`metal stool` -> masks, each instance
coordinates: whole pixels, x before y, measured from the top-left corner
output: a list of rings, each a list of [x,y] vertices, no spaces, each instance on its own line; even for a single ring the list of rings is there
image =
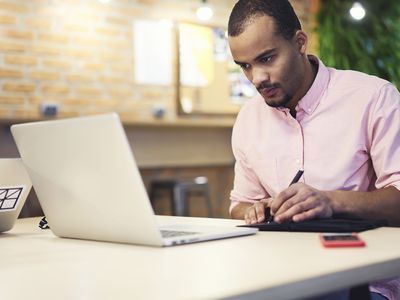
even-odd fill
[[[158,179],[151,181],[150,186],[150,198],[152,205],[156,199],[156,195],[157,191],[162,190],[168,190],[171,202],[172,214],[176,216],[189,216],[189,206],[188,204],[190,196],[197,194],[202,195],[206,203],[209,217],[212,217],[212,210],[209,190],[208,181],[206,177],[201,176],[193,179],[187,180],[178,180],[162,179]]]

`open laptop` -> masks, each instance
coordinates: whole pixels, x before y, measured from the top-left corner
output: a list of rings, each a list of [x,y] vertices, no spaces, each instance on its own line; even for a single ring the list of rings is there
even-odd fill
[[[253,234],[258,230],[254,228],[222,227],[215,228],[191,226],[185,229],[183,225],[159,227],[122,125],[117,114],[112,114],[12,125],[11,130],[22,159],[30,176],[38,198],[51,229],[56,236],[64,237],[159,246],[165,246]],[[178,236],[164,237],[173,234]]]
[[[29,177],[21,160],[16,158],[4,158],[0,160],[0,232],[8,231],[12,228],[24,204],[32,185]]]

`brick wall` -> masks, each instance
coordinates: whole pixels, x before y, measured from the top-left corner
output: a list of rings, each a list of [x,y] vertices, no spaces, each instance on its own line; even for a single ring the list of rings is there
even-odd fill
[[[170,120],[176,120],[176,85],[164,87],[136,85],[133,78],[133,63],[132,24],[135,19],[157,19],[166,18],[176,21],[186,21],[197,22],[195,12],[200,0],[113,0],[106,5],[94,0],[0,0],[0,119],[33,119],[40,118],[40,104],[45,103],[58,103],[61,117],[112,111],[120,112],[125,121],[152,120],[151,112],[153,105],[158,104],[167,108],[166,117]],[[228,15],[236,0],[209,0],[215,9],[215,16],[209,25],[226,26]],[[313,1],[305,0],[291,1],[303,20],[303,24],[307,30],[312,22],[309,14]]]

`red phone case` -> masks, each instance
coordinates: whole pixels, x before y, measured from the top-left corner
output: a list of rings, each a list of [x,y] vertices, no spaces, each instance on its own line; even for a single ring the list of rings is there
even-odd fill
[[[363,247],[365,246],[365,242],[361,239],[357,233],[348,233],[344,234],[338,233],[337,234],[333,233],[321,233],[319,237],[321,242],[324,247]]]

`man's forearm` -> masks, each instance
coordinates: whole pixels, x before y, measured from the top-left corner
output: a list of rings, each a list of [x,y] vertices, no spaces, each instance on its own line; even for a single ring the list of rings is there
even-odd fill
[[[327,196],[331,199],[331,205],[334,214],[345,214],[354,217],[369,219],[387,219],[390,225],[400,225],[400,191],[393,187],[385,188],[369,192],[345,191],[336,191],[326,192]]]
[[[366,219],[384,219],[388,221],[389,225],[400,226],[400,191],[393,187],[390,187],[369,192],[347,191],[327,191],[325,192],[319,191],[319,193],[324,194],[324,198],[328,200],[327,206],[334,215],[344,214],[350,217],[354,217]],[[245,214],[249,207],[253,205],[252,203],[240,202],[231,210],[231,217],[237,219],[244,219]],[[318,215],[314,217],[322,217]]]

